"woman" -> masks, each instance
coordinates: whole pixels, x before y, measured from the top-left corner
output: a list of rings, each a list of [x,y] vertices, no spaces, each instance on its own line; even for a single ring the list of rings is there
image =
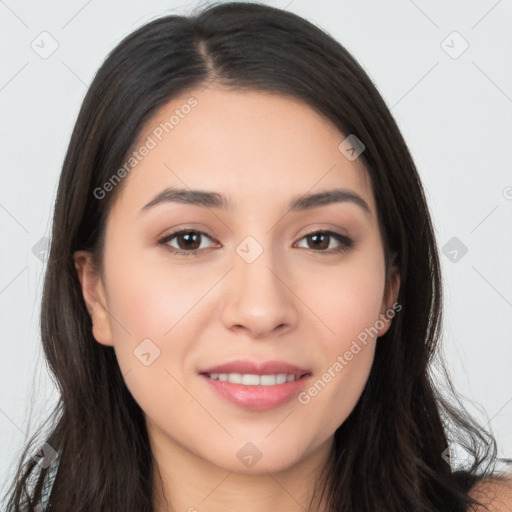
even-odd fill
[[[423,191],[414,163],[393,118],[366,73],[339,43],[310,23],[289,12],[258,4],[227,3],[211,6],[191,17],[168,16],[147,24],[123,40],[100,68],[84,100],[64,163],[56,199],[51,247],[43,294],[41,326],[45,354],[63,394],[40,460],[22,461],[7,507],[17,512],[31,494],[29,510],[38,510],[40,500],[53,511],[111,510],[136,511],[197,510],[432,511],[506,510],[510,481],[495,471],[496,446],[493,438],[436,389],[430,371],[440,331],[442,290],[437,248]],[[457,471],[449,465],[450,444],[458,442],[473,455],[470,466]]]

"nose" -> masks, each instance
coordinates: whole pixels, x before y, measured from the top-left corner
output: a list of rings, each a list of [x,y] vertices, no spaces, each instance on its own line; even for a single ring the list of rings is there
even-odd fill
[[[250,263],[236,253],[234,260],[234,266],[226,280],[225,296],[226,300],[222,312],[222,320],[226,328],[233,331],[244,331],[252,338],[259,339],[283,333],[294,328],[297,321],[297,302],[300,302],[293,290],[293,279],[290,273],[282,269],[283,265],[278,263],[272,256],[270,250],[264,250],[256,260]]]

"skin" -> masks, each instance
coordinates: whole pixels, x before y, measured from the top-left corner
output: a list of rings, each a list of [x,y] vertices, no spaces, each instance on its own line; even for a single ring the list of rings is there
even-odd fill
[[[508,472],[499,478],[495,477],[488,477],[476,483],[471,491],[470,495],[483,504],[476,506],[470,507],[470,512],[506,512],[512,510],[512,472]]]
[[[75,253],[76,266],[97,342],[114,348],[127,386],[146,415],[152,449],[164,486],[161,494],[155,487],[155,510],[163,512],[162,495],[171,500],[174,510],[304,511],[311,497],[314,484],[331,451],[334,432],[353,410],[368,378],[378,340],[391,325],[389,320],[309,403],[303,405],[295,399],[268,411],[246,411],[214,394],[198,374],[199,369],[240,358],[263,360],[280,359],[310,370],[315,382],[351,345],[357,335],[374,324],[396,301],[400,281],[395,272],[386,279],[383,245],[371,183],[359,159],[351,161],[337,148],[346,136],[305,103],[288,96],[251,91],[234,91],[211,85],[173,98],[144,126],[134,146],[139,147],[151,132],[193,96],[199,102],[125,178],[107,219],[103,271],[96,272],[86,251]],[[231,211],[176,203],[160,204],[141,213],[141,208],[169,185],[223,193],[233,204]],[[299,195],[320,192],[334,188],[348,188],[367,201],[369,213],[350,201],[325,205],[307,211],[286,213],[289,201]],[[165,246],[157,243],[164,236],[184,227],[206,232],[196,256],[174,255],[168,246],[187,251],[187,245],[176,237]],[[355,242],[347,252],[325,254],[342,243],[328,237],[324,245],[305,236],[324,229],[347,235]],[[235,249],[250,235],[264,251],[251,264],[238,255]],[[137,347],[148,337],[161,353],[148,367],[133,355]],[[249,442],[256,446],[262,457],[253,467],[246,467],[236,455]],[[324,504],[317,504],[314,510],[324,510]]]

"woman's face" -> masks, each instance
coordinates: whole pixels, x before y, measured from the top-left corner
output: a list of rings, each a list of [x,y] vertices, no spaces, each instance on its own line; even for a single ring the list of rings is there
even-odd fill
[[[371,185],[356,152],[347,151],[344,135],[306,104],[283,95],[207,88],[181,95],[167,104],[145,125],[134,146],[136,153],[118,175],[94,194],[102,198],[116,186],[121,187],[107,221],[102,278],[93,272],[86,253],[77,253],[76,260],[86,301],[93,320],[93,334],[99,343],[113,346],[128,389],[145,413],[152,444],[159,453],[187,453],[190,457],[236,472],[280,471],[322,451],[327,454],[334,433],[355,407],[370,373],[377,338],[387,331],[399,280],[386,296],[384,254]],[[228,375],[228,381],[213,380],[205,371]],[[215,366],[235,364],[215,371]],[[257,366],[270,361],[275,365]]]

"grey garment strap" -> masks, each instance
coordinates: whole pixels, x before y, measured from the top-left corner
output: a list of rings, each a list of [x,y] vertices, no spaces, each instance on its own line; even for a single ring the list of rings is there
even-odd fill
[[[47,474],[43,483],[41,503],[35,507],[35,512],[46,512],[51,491],[59,463],[60,459],[60,453],[52,462],[50,465],[50,469]],[[6,509],[5,512],[11,512],[11,509]]]
[[[60,453],[52,462],[50,465],[50,469],[46,476],[43,486],[42,493],[41,504],[36,508],[36,512],[47,512],[48,503],[50,496],[52,487],[54,482],[58,467],[60,459]]]

